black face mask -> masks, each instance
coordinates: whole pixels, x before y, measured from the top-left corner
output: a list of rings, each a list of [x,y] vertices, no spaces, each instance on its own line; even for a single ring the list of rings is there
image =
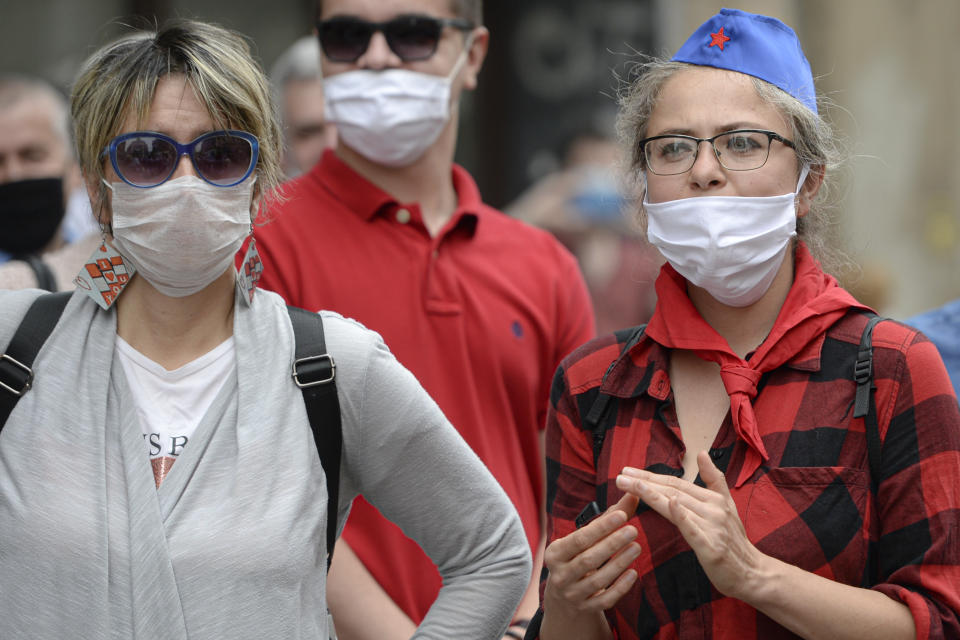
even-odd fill
[[[62,177],[25,180],[0,184],[0,250],[15,255],[38,253],[51,241],[60,225],[65,212]]]

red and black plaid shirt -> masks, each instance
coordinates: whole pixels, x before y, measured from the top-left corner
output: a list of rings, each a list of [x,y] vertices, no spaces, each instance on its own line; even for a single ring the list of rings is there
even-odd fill
[[[749,537],[760,551],[812,572],[846,584],[876,589],[910,606],[919,638],[960,638],[960,410],[939,357],[932,344],[914,330],[891,321],[882,322],[873,330],[875,398],[883,453],[877,492],[873,494],[863,418],[853,418],[854,364],[866,316],[852,311],[786,364],[762,376],[753,404],[769,458],[740,489],[730,488]],[[646,336],[621,357],[629,330],[594,340],[571,354],[561,365],[554,380],[547,424],[548,542],[574,532],[576,515],[592,500],[613,505],[621,496],[614,479],[625,465],[682,477],[683,445],[668,374],[669,351]],[[637,527],[643,552],[633,565],[640,579],[606,616],[617,638],[790,638],[797,637],[744,602],[723,596],[712,586],[694,554],[673,525],[642,504],[630,522]],[[744,463],[746,443],[737,437],[728,413],[709,453],[731,483]],[[600,426],[606,435],[596,465],[591,435],[581,420],[596,399],[606,370],[616,360],[601,390],[615,399]]]

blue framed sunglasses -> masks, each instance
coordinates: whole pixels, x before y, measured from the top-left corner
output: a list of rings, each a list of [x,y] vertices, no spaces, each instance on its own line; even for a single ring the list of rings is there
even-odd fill
[[[188,155],[198,176],[206,182],[219,187],[230,187],[244,181],[253,171],[257,162],[259,150],[258,140],[253,134],[235,130],[221,130],[203,134],[189,143],[183,144],[164,134],[146,131],[130,132],[115,137],[104,150],[102,154],[108,154],[114,170],[123,181],[135,187],[146,188],[158,186],[168,180],[175,171],[181,156]]]

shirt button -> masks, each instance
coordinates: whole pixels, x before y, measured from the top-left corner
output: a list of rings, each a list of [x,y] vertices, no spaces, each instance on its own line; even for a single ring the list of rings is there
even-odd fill
[[[431,256],[434,260],[438,258],[439,256],[439,251],[436,249],[435,249],[431,252]]]
[[[397,221],[402,224],[406,224],[410,221],[411,217],[409,210],[402,208],[396,211],[395,217]]]

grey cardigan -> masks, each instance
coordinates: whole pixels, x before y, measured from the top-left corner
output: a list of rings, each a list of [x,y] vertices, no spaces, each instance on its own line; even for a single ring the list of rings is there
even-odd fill
[[[0,436],[0,638],[246,639],[327,639],[325,565],[326,486],[299,390],[290,380],[294,336],[281,298],[259,290],[251,307],[236,303],[234,326],[237,367],[162,485],[156,489],[129,388],[114,355],[116,312],[103,310],[77,292],[35,362],[36,383],[14,410]],[[338,521],[341,527],[352,500],[359,492],[421,545],[438,566],[445,584],[415,638],[499,638],[530,579],[530,556],[520,522],[506,495],[411,374],[396,361],[377,334],[335,314],[323,313],[328,347],[336,362],[344,441]],[[4,348],[37,291],[0,291],[0,349]]]

